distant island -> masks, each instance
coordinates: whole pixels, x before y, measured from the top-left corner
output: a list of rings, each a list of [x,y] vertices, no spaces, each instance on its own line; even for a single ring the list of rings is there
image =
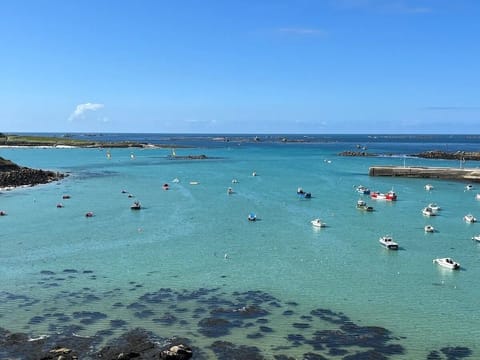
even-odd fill
[[[17,146],[34,147],[73,147],[96,148],[128,148],[132,147],[137,148],[152,147],[152,144],[127,141],[113,142],[95,141],[91,140],[75,139],[68,137],[31,136],[23,135],[11,135],[0,133],[0,146],[6,146],[13,147]],[[156,145],[154,147],[169,147],[171,146]]]

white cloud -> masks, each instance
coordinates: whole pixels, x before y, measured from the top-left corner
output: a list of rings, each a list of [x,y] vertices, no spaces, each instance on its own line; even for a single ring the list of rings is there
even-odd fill
[[[95,103],[83,103],[85,104],[80,104],[76,106],[76,108],[72,114],[70,115],[68,121],[72,121],[78,118],[82,118],[87,111],[96,111],[104,107],[104,105],[103,104]]]

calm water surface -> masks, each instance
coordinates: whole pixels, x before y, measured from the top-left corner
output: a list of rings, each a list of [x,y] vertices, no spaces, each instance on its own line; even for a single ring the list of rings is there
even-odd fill
[[[300,359],[310,351],[336,360],[374,348],[389,359],[425,359],[433,351],[458,346],[470,349],[472,358],[479,358],[479,311],[480,245],[470,239],[480,231],[478,224],[466,224],[462,219],[468,212],[480,217],[480,202],[475,199],[476,190],[465,191],[465,182],[428,180],[435,188],[427,193],[424,179],[368,178],[368,166],[386,164],[405,165],[458,166],[457,162],[403,158],[403,154],[446,146],[442,140],[436,143],[387,141],[367,144],[371,152],[394,152],[397,157],[353,158],[336,156],[342,150],[355,150],[356,141],[300,143],[213,143],[203,140],[202,146],[177,150],[177,155],[206,154],[210,159],[194,161],[168,159],[171,149],[113,149],[109,160],[104,149],[1,149],[0,155],[24,166],[57,170],[71,174],[61,182],[0,193],[0,207],[9,213],[1,219],[0,243],[0,326],[35,336],[69,330],[86,337],[107,329],[105,341],[131,328],[142,327],[164,336],[185,336],[211,359],[216,357],[207,347],[217,339],[257,347],[267,359],[282,354]],[[360,212],[354,207],[360,196],[354,189],[359,184],[384,192],[393,188],[398,194],[398,202],[365,201],[376,209],[371,213]],[[360,327],[353,341],[319,347],[321,331],[345,329],[350,323]],[[431,259],[449,256],[462,263],[461,271],[448,271],[433,264]],[[386,234],[392,235],[402,248],[395,252],[383,249],[377,239]],[[435,201],[442,209],[437,217],[425,218],[420,209]],[[227,327],[208,327],[208,318],[228,318]],[[298,186],[312,193],[312,199],[301,199],[295,194]],[[319,217],[329,226],[315,230],[309,221]],[[474,142],[448,144],[449,148],[476,148]],[[134,200],[139,200],[145,208],[136,212],[129,209]],[[373,337],[372,343],[361,343],[361,329]],[[432,234],[424,234],[424,225],[431,224],[438,230]],[[247,214],[254,211],[260,221],[247,222]],[[378,337],[378,329],[389,330],[388,337]],[[83,216],[88,210],[96,213],[92,219]],[[162,190],[163,183],[170,184],[170,191]],[[227,195],[227,187],[234,188],[234,194]],[[473,161],[464,166],[477,167]]]

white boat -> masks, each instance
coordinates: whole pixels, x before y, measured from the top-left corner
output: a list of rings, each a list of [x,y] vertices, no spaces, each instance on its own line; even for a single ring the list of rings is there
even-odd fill
[[[422,209],[422,214],[425,216],[434,216],[437,214],[431,209],[433,208],[427,207],[426,207]]]
[[[368,195],[370,194],[370,189],[369,189],[366,187],[362,185],[360,185],[356,187],[356,191],[361,194]]]
[[[469,184],[468,184],[464,187],[466,188],[464,189],[469,191],[473,189],[473,185]]]
[[[398,244],[395,242],[393,240],[391,236],[382,236],[384,237],[380,237],[379,241],[381,245],[390,250],[398,250]]]
[[[426,191],[429,191],[433,189],[434,188],[433,185],[430,184],[426,184],[424,188],[425,188]]]
[[[175,178],[171,181],[174,183],[178,183],[181,181],[177,178]]]
[[[431,233],[435,232],[435,230],[433,226],[431,225],[427,225],[424,227],[424,231],[427,233]]]
[[[190,181],[189,184],[192,185],[197,185],[200,183],[197,181]]]
[[[252,213],[250,213],[247,218],[249,222],[250,221],[256,221],[257,217],[256,219],[256,214]]]
[[[476,200],[480,200],[480,193],[477,193],[475,197]]]
[[[464,220],[468,223],[473,223],[477,221],[477,220],[472,214],[468,214],[464,216]]]
[[[233,178],[231,182],[234,183],[238,183],[238,180],[234,178],[234,180]]]
[[[478,241],[476,242],[480,242],[480,234],[474,236],[473,235],[472,240]]]
[[[431,203],[428,205],[428,209],[429,208],[435,213],[436,213],[441,209],[440,206],[439,206],[435,203]]]
[[[438,258],[433,260],[433,263],[436,263],[441,266],[449,269],[456,270],[460,268],[460,264],[452,259],[450,258]]]
[[[362,199],[359,199],[356,206],[358,210],[361,210],[370,212],[374,210],[372,206],[368,206],[366,202]]]
[[[312,219],[311,224],[314,226],[320,228],[326,227],[326,224],[319,219],[318,218],[313,220]]]
[[[232,188],[230,187],[228,187],[227,192],[227,194],[233,194],[234,192]]]

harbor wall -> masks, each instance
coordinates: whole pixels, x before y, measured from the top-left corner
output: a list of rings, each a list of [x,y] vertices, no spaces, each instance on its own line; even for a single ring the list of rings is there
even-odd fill
[[[480,168],[453,168],[431,167],[412,167],[390,166],[374,166],[369,168],[369,176],[380,176],[421,178],[446,179],[462,180],[474,182],[480,182]]]

